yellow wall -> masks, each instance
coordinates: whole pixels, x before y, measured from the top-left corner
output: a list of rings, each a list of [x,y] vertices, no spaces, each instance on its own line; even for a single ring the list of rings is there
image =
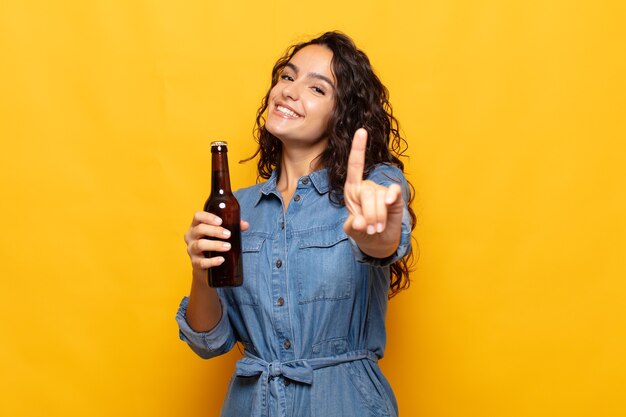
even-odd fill
[[[253,116],[267,85],[270,67],[287,45],[333,27],[348,32],[367,53],[387,86],[411,150],[408,172],[419,193],[415,203],[421,221],[415,233],[423,252],[410,291],[391,301],[387,357],[380,363],[395,388],[403,416],[450,417],[611,417],[626,415],[623,393],[626,380],[626,224],[625,31],[626,11],[622,1],[533,0],[529,1],[355,1],[278,2],[77,0],[73,1],[0,1],[0,256],[0,416],[216,416],[237,352],[208,362],[199,359],[178,339],[174,316],[179,299],[189,290],[190,270],[182,238],[194,212],[203,202],[209,187],[209,140],[219,138],[231,140],[231,162],[251,155]],[[234,187],[254,182],[254,164],[234,165]]]

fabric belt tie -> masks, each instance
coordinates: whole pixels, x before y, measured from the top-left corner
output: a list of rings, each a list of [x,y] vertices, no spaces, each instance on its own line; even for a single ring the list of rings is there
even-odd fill
[[[337,365],[343,363],[366,359],[377,362],[379,356],[368,350],[357,350],[329,357],[305,359],[298,359],[284,362],[276,361],[268,362],[245,351],[246,356],[237,362],[235,372],[236,377],[245,377],[260,376],[260,386],[253,407],[253,417],[268,416],[268,403],[270,392],[270,383],[282,377],[304,384],[311,385],[313,381],[314,370]],[[283,387],[274,387],[271,391],[277,398],[280,408],[280,416],[285,416],[286,400]]]

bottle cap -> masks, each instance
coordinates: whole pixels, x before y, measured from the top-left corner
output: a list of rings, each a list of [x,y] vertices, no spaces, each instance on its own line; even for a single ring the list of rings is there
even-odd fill
[[[211,144],[212,147],[217,146],[227,146],[227,142],[225,141],[212,141]]]

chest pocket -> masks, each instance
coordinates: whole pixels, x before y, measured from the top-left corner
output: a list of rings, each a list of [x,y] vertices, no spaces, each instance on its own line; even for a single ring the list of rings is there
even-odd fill
[[[261,249],[267,237],[258,235],[246,234],[245,231],[242,235],[243,272],[243,286],[233,288],[228,291],[233,300],[236,304],[251,305],[258,305],[259,301],[259,287],[260,255]]]
[[[314,230],[301,237],[298,242],[296,269],[299,298],[299,304],[313,302],[346,299],[352,297],[356,270],[356,263],[348,237],[343,230],[341,223],[328,229]]]

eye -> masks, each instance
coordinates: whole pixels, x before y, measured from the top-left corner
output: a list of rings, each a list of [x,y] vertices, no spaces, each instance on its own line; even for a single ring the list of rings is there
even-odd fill
[[[289,75],[284,73],[280,75],[280,77],[281,79],[287,81],[294,81],[293,77],[292,77]]]
[[[311,87],[311,89],[316,93],[321,95],[325,95],[326,94],[325,90],[320,87],[316,86]]]

